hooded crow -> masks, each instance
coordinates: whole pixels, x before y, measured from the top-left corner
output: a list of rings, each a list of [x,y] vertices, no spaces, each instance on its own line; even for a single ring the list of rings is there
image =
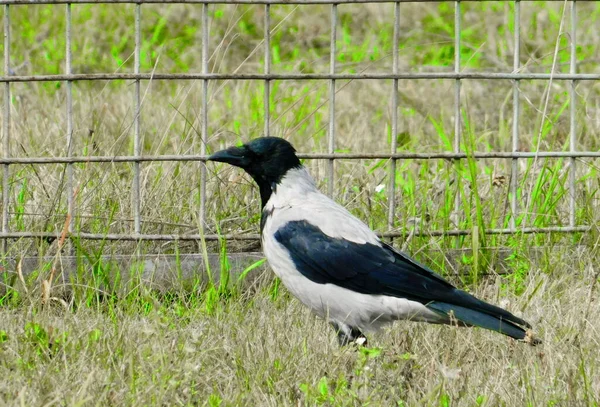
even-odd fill
[[[336,331],[340,344],[345,345],[356,340],[367,341],[362,332],[375,331],[385,324],[398,320],[407,320],[481,327],[534,344],[539,342],[525,329],[532,327],[526,321],[503,309],[480,300],[464,291],[458,289],[426,266],[419,263],[404,253],[381,241],[369,227],[331,199],[319,191],[314,181],[296,155],[293,146],[283,138],[265,137],[256,139],[240,147],[231,147],[211,155],[208,160],[223,162],[242,168],[255,180],[259,187],[262,207],[261,238],[264,253],[272,269],[291,293],[320,317],[327,319]]]

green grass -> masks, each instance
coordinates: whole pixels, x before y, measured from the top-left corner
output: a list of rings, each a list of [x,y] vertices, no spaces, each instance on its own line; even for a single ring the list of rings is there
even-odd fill
[[[555,266],[552,275],[534,268],[524,274],[520,293],[511,293],[515,283],[506,277],[507,291],[498,292],[495,282],[480,284],[474,293],[523,313],[536,327],[545,344],[535,349],[487,331],[401,322],[371,337],[371,347],[339,349],[332,330],[274,284],[264,281],[251,293],[238,290],[222,296],[218,289],[176,290],[162,294],[139,285],[122,297],[88,298],[75,295],[69,303],[51,302],[43,307],[33,295],[23,295],[18,302],[5,303],[0,314],[0,371],[5,379],[0,391],[2,405],[45,405],[51,403],[71,405],[199,405],[366,405],[485,405],[514,404],[550,405],[570,403],[593,405],[598,402],[597,363],[597,324],[592,316],[599,311],[592,284],[599,276],[587,266],[598,261],[590,250],[575,263],[572,255],[554,251],[548,260]]]
[[[400,323],[371,338],[372,348],[339,350],[331,330],[291,298],[279,281],[262,272],[264,259],[235,270],[231,253],[259,249],[253,241],[139,242],[85,241],[77,233],[132,233],[133,225],[131,206],[132,165],[115,163],[74,164],[76,195],[75,235],[62,248],[58,240],[26,239],[8,241],[8,257],[44,256],[32,274],[22,276],[9,264],[0,271],[0,404],[13,405],[430,405],[598,405],[597,310],[597,230],[586,234],[487,235],[487,229],[508,227],[513,220],[518,228],[569,224],[569,159],[520,159],[517,183],[518,214],[509,212],[510,159],[472,159],[475,152],[512,150],[512,82],[463,80],[460,147],[469,157],[460,161],[398,160],[395,175],[397,208],[393,224],[387,224],[389,174],[388,160],[349,160],[336,162],[334,198],[377,231],[403,231],[411,237],[393,241],[457,284],[530,320],[546,344],[535,350],[483,331]],[[399,80],[399,133],[391,134],[391,80],[336,81],[336,152],[389,152],[396,137],[399,152],[454,151],[454,80]],[[126,81],[74,82],[74,155],[128,155],[133,149],[133,87]],[[196,81],[142,82],[142,154],[199,154],[201,146],[201,83]],[[73,5],[73,72],[133,72],[134,5]],[[201,72],[201,5],[142,5],[141,68],[144,72]],[[200,163],[142,163],[142,229],[144,233],[197,233]],[[66,153],[65,87],[59,82],[11,84],[11,155],[60,156]],[[272,72],[329,72],[330,6],[273,5],[271,42]],[[65,5],[11,5],[11,70],[18,75],[57,74],[65,72]],[[393,48],[393,4],[338,5],[337,72],[390,72]],[[271,81],[271,134],[288,138],[302,152],[326,152],[328,144],[329,90],[327,81]],[[64,165],[11,165],[9,230],[61,233],[66,221]],[[401,4],[399,71],[452,71],[454,67],[454,9],[452,4]],[[264,72],[264,6],[220,5],[210,7],[210,72]],[[462,6],[461,67],[469,71],[513,71],[514,3],[466,2]],[[209,84],[208,118],[209,152],[262,135],[264,127],[264,84],[258,81],[216,81]],[[568,150],[570,118],[569,81],[521,81],[520,151]],[[521,64],[526,72],[569,72],[570,45],[567,31],[570,15],[560,2],[521,2]],[[260,215],[258,192],[242,172],[214,163],[209,166],[206,234],[257,233]],[[600,90],[594,82],[578,81],[576,91],[577,149],[595,151],[600,147]],[[576,161],[576,223],[598,224],[598,160],[584,159]],[[589,73],[597,71],[599,4],[579,1],[577,70]],[[170,276],[145,276],[140,260],[125,268],[110,256],[133,254],[174,254],[175,262]],[[209,275],[189,275],[181,260],[187,253],[218,254],[219,262],[203,264]],[[64,282],[53,270],[69,253],[76,257],[75,269]],[[326,163],[309,159],[305,163],[322,187],[327,183]],[[470,236],[422,236],[413,232],[459,228],[473,231]],[[170,290],[156,290],[166,280]]]

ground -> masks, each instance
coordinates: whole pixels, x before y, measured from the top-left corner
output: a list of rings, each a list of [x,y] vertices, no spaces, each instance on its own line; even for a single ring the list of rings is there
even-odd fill
[[[0,312],[0,396],[1,405],[506,405],[595,405],[599,404],[598,310],[598,159],[520,158],[514,174],[509,159],[400,160],[392,174],[389,159],[337,160],[333,177],[334,198],[380,233],[397,232],[403,236],[392,241],[463,288],[530,321],[544,344],[533,348],[488,331],[402,322],[369,337],[369,347],[340,349],[330,327],[303,308],[259,262],[240,282],[228,259],[230,253],[258,249],[256,240],[140,242],[77,239],[77,232],[126,234],[133,231],[131,196],[134,166],[122,163],[80,163],[73,165],[75,199],[74,238],[69,240],[9,239],[6,256],[17,260],[2,269]],[[461,152],[512,151],[514,129],[518,130],[518,151],[568,151],[573,133],[577,150],[597,151],[600,144],[600,88],[598,81],[522,80],[518,83],[520,108],[517,126],[513,128],[514,82],[507,80],[463,80],[461,87]],[[398,152],[452,152],[455,146],[455,80],[399,80],[398,128],[392,133],[392,80],[336,81],[336,151],[342,153],[390,153],[395,139]],[[126,155],[133,153],[133,85],[127,81],[73,82],[73,156]],[[202,81],[142,81],[141,148],[144,155],[201,153]],[[134,4],[71,5],[73,24],[73,73],[133,72]],[[10,149],[1,151],[9,156],[46,157],[66,155],[66,85],[60,82],[11,83]],[[142,233],[199,233],[199,162],[152,162],[141,164]],[[141,72],[173,73],[202,71],[202,5],[142,5]],[[329,72],[331,6],[273,6],[271,24],[272,73]],[[9,165],[9,231],[62,232],[68,220],[64,164]],[[336,71],[341,73],[388,72],[392,69],[394,4],[338,5]],[[27,5],[9,6],[11,30],[10,75],[58,74],[65,72],[65,5]],[[399,72],[454,72],[454,3],[401,3],[398,66]],[[270,134],[288,138],[303,153],[328,151],[329,81],[280,80],[271,82]],[[514,72],[515,4],[506,2],[462,2],[460,70],[471,72]],[[209,72],[248,73],[264,71],[264,5],[210,5]],[[571,59],[571,5],[560,2],[521,2],[519,72],[569,72]],[[210,81],[208,92],[208,152],[261,135],[264,130],[264,81]],[[258,192],[240,171],[213,163],[208,164],[206,230],[210,234],[257,234],[260,215]],[[221,261],[212,272],[229,285],[189,279],[159,290],[132,269],[113,268],[104,259],[113,255],[206,253],[219,253]],[[577,2],[577,41],[574,55],[577,72],[598,74],[600,4],[596,2]],[[588,233],[490,235],[484,232],[494,228],[568,226],[571,206],[569,179],[575,173],[574,224],[592,226]],[[54,267],[73,254],[77,265],[66,286],[50,276]],[[328,184],[328,160],[304,160],[324,191]],[[51,256],[31,273],[19,275],[18,259],[23,256]],[[463,237],[420,235],[420,231],[457,229],[471,231]],[[396,212],[388,219],[391,177],[395,182]],[[515,174],[517,213],[511,213],[509,186]]]
[[[400,322],[383,331],[369,336],[369,348],[338,347],[334,332],[266,276],[250,293],[221,293],[221,298],[180,292],[160,297],[144,291],[93,305],[52,303],[46,309],[25,299],[13,307],[3,307],[0,313],[1,338],[0,349],[0,402],[4,405],[274,405],[423,405],[458,406],[489,405],[597,405],[600,384],[596,378],[600,366],[597,315],[600,311],[593,283],[598,277],[587,264],[596,261],[587,254],[549,255],[556,268],[551,275],[533,267],[522,295],[516,296],[493,281],[477,286],[476,295],[502,305],[531,322],[544,344],[534,347],[485,330]]]

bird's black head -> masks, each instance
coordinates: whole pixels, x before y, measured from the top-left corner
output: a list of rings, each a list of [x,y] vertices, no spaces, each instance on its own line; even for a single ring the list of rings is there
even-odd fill
[[[214,161],[223,162],[242,168],[256,181],[260,189],[263,208],[266,203],[278,184],[286,173],[291,169],[301,167],[300,161],[296,155],[294,147],[287,141],[283,139],[275,137],[261,137],[239,147],[231,147],[227,149],[219,151],[208,157],[208,160]]]

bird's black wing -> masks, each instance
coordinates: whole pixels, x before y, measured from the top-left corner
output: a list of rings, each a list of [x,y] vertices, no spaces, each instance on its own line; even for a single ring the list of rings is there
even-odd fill
[[[525,321],[500,308],[484,302],[467,293],[456,288],[447,281],[427,267],[418,263],[406,255],[385,244],[357,243],[340,238],[334,238],[325,234],[322,230],[306,221],[290,221],[277,230],[274,237],[289,253],[298,271],[313,282],[321,284],[332,284],[365,294],[394,296],[420,302],[427,305],[436,302],[472,309],[523,325],[528,326]]]

